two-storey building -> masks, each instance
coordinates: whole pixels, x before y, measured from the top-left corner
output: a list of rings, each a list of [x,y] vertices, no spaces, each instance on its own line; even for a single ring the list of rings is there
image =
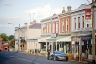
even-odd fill
[[[41,24],[40,23],[36,23],[36,21],[32,21],[34,22],[30,22],[29,26],[26,22],[25,25],[25,26],[17,28],[15,31],[15,40],[16,38],[15,45],[15,49],[20,51],[24,51],[32,53],[33,52],[34,53],[38,50],[39,52],[40,48],[40,44],[38,42],[39,37],[40,39],[41,31]]]
[[[53,16],[49,17],[46,18],[41,21],[42,31],[41,35],[41,39],[38,41],[41,43],[42,49],[40,49],[44,51],[45,49],[45,54],[49,48],[50,49],[52,53],[54,50],[58,50],[57,49],[56,37],[59,31],[59,16],[57,14],[53,14]]]
[[[87,55],[85,56],[88,57],[88,54],[92,54],[92,49],[91,51],[92,47],[92,41],[91,43],[92,39],[92,14],[91,7],[92,6],[83,4],[79,7],[77,8],[79,9],[74,9],[76,10],[72,11],[71,16],[71,31],[72,45],[72,53],[74,53],[74,55],[79,55],[79,56],[83,55]]]
[[[66,53],[71,52],[71,6],[68,6],[67,9],[67,11],[65,11],[64,7],[61,14],[59,14],[59,30],[57,42],[61,43],[60,44],[60,50],[64,51]]]

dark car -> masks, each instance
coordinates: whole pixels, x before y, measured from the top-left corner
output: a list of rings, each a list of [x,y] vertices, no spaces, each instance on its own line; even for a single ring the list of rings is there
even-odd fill
[[[62,60],[67,61],[68,59],[67,54],[63,53],[65,52],[59,51],[54,51],[54,52],[50,54],[50,59],[53,60]]]

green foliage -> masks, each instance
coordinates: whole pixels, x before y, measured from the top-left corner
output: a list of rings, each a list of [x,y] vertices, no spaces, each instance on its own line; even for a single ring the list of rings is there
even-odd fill
[[[15,39],[13,39],[9,42],[9,46],[12,48],[16,47],[15,46]]]
[[[4,33],[0,34],[0,35],[3,40],[4,41],[8,41],[8,36]]]
[[[1,38],[3,38],[3,41],[10,41],[14,39],[14,35],[9,35],[8,37],[5,33],[1,33],[3,34],[0,34]]]
[[[10,35],[9,37],[8,35],[8,39],[9,41],[13,39],[14,39],[14,35]]]
[[[10,47],[13,48],[15,47],[15,42],[14,35],[9,35],[8,37],[5,33],[1,33],[3,34],[0,34],[0,38],[1,37],[4,42],[5,40],[5,43],[8,42]]]

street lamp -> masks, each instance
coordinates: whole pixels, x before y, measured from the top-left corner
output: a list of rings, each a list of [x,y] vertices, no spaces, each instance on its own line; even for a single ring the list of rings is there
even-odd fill
[[[18,27],[16,27],[14,28],[18,30],[18,51],[20,51],[20,23]],[[12,23],[7,23],[10,25],[15,25]]]
[[[20,51],[20,25],[19,23],[18,32],[18,51]]]

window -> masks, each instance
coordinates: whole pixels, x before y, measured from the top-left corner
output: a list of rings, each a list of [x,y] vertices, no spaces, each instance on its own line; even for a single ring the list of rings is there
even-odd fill
[[[55,34],[56,32],[56,22],[54,22],[55,26],[54,31]]]
[[[65,25],[64,20],[63,18],[62,25],[62,31],[63,33],[65,29]]]
[[[49,33],[51,33],[51,22],[49,22]]]
[[[69,19],[67,19],[66,24],[66,31],[67,33],[69,28],[68,25]]]
[[[76,18],[74,18],[75,28],[76,30]]]
[[[68,24],[67,26],[67,33],[68,31]]]
[[[76,28],[76,21],[75,23],[75,30]]]
[[[52,27],[53,25],[52,29],[53,27],[52,32],[52,33],[56,33],[56,21],[54,21]]]
[[[62,33],[62,21],[60,21],[60,33]]]
[[[78,28],[80,28],[80,17],[78,17]]]
[[[87,29],[89,26],[89,24],[87,24]]]
[[[56,33],[58,33],[59,29],[59,24],[57,20],[56,25]]]
[[[84,16],[82,16],[83,27],[84,29]]]
[[[47,31],[47,24],[45,24],[47,23],[43,24],[43,33],[46,33]]]

